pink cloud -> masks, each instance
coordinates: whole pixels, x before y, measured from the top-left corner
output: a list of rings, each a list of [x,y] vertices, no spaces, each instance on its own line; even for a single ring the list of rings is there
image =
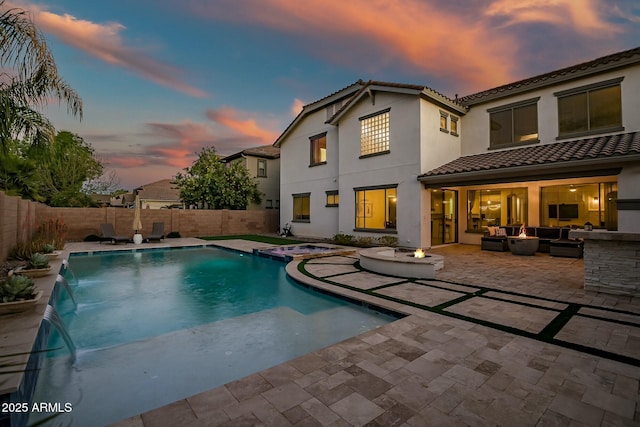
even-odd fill
[[[207,97],[207,93],[184,82],[184,72],[178,68],[152,58],[141,48],[128,47],[131,43],[122,39],[121,34],[125,29],[123,25],[116,23],[106,23],[102,24],[80,19],[68,14],[60,15],[50,12],[41,6],[24,4],[17,7],[28,10],[32,13],[34,22],[44,32],[54,36],[63,42],[80,50],[106,63],[127,69],[145,78],[193,97]],[[5,4],[6,8],[14,5]]]
[[[604,15],[599,9],[598,1],[592,0],[520,0],[516,2],[509,0],[496,0],[489,6],[485,12],[487,16],[507,17],[508,25],[515,25],[523,23],[546,23],[558,26],[567,26],[585,35],[600,34],[611,35],[621,32],[620,28],[611,24],[604,19]]]
[[[502,35],[497,37],[488,19],[477,19],[479,15],[467,16],[448,10],[439,3],[411,0],[393,2],[365,0],[344,1],[340,0],[246,0],[240,3],[230,1],[198,2],[186,0],[193,12],[211,19],[243,22],[260,25],[292,36],[311,53],[337,63],[373,73],[384,67],[396,67],[400,66],[441,78],[454,78],[472,87],[486,87],[512,80],[515,73],[518,44],[515,38]],[[260,10],[260,13],[246,13],[247,10]]]
[[[295,98],[291,107],[291,113],[294,117],[298,115],[302,110],[305,104],[302,100]]]
[[[248,115],[250,114],[228,107],[224,107],[216,110],[213,109],[207,110],[206,114],[209,119],[231,130],[239,136],[244,137],[266,144],[273,143],[278,136],[278,132],[267,128],[258,124],[257,119]]]

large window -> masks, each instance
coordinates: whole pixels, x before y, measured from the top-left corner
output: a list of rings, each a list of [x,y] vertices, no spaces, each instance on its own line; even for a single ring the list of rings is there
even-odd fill
[[[311,166],[315,165],[326,164],[326,133],[309,138],[310,140],[310,164]]]
[[[356,209],[355,228],[363,230],[396,230],[397,185],[392,186],[360,188],[355,188]]]
[[[538,128],[537,105],[538,98],[534,98],[529,100],[494,108],[487,110],[490,115],[490,147],[499,147],[507,145],[525,143],[529,143],[538,141]]]
[[[556,93],[558,100],[559,137],[618,130],[622,129],[622,115],[620,78]]]
[[[389,152],[390,133],[389,128],[389,109],[382,112],[360,118],[361,128],[361,156],[365,156],[377,154],[381,154]]]
[[[310,222],[310,193],[302,193],[300,194],[293,194],[293,222]]]
[[[586,222],[590,222],[595,227],[605,228],[609,230],[617,230],[617,183],[613,182],[568,184],[549,186],[541,188],[540,201],[540,223],[544,226],[574,226],[583,227]]]
[[[467,231],[481,231],[488,226],[513,225],[527,224],[527,188],[504,188],[502,189],[484,189],[468,190],[467,195],[468,199],[467,208]]]

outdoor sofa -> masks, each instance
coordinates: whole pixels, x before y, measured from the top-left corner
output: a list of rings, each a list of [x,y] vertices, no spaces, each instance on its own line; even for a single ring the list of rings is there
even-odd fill
[[[559,239],[553,240],[549,243],[550,248],[549,252],[551,256],[577,258],[583,258],[584,244],[583,240],[569,238],[569,234],[570,228],[561,228],[561,236]]]
[[[548,253],[552,256],[565,257],[581,258],[583,251],[583,241],[576,239],[569,239],[568,235],[571,228],[567,227],[526,227],[526,234],[529,236],[534,236],[539,238],[539,243],[538,252],[544,253]],[[520,231],[520,225],[489,228],[481,239],[481,250],[505,252],[509,250],[508,243],[508,237],[517,236]]]

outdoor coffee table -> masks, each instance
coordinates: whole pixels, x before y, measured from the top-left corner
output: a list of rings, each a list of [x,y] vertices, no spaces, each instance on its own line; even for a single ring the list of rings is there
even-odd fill
[[[532,236],[521,237],[515,236],[509,236],[507,240],[508,240],[508,246],[513,255],[534,256],[539,246],[539,238]]]

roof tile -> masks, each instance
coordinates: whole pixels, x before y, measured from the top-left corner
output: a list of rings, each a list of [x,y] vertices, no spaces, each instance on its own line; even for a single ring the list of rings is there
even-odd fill
[[[540,145],[534,145],[526,147],[473,155],[462,157],[420,175],[424,177],[431,176],[440,176],[458,173],[485,170],[493,170],[528,165],[538,165],[589,159],[640,155],[640,132],[635,132],[601,136],[591,138]]]

